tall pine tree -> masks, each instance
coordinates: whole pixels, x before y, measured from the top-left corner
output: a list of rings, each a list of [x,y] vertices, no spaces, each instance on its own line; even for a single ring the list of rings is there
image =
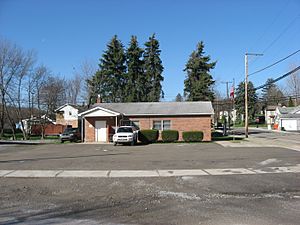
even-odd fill
[[[280,103],[284,103],[284,94],[279,90],[278,86],[274,83],[274,79],[270,78],[266,81],[266,85],[262,90],[262,96],[261,98],[263,103],[263,107],[265,108],[268,106],[273,105],[277,105]]]
[[[144,66],[145,78],[146,78],[144,86],[145,93],[147,93],[146,98],[141,101],[144,101],[155,102],[159,101],[161,96],[163,97],[163,94],[161,82],[164,80],[162,73],[164,68],[163,69],[161,58],[160,60],[160,55],[161,51],[159,48],[159,41],[155,38],[155,34],[153,34],[145,44],[145,51],[143,55],[144,57]]]
[[[210,56],[204,56],[204,43],[201,41],[197,46],[196,50],[192,52],[188,61],[186,64],[184,71],[187,71],[187,76],[184,82],[184,94],[187,98],[188,101],[208,101],[206,100],[213,101],[214,99],[214,93],[212,87],[215,82],[210,74],[210,70],[214,68],[217,62],[210,62]]]
[[[126,70],[126,64],[125,66],[126,58],[124,48],[120,40],[119,41],[116,35],[112,39],[107,46],[107,50],[103,54],[101,60],[100,58],[99,71],[95,75],[96,77],[92,79],[96,81],[101,81],[95,89],[99,91],[101,96],[102,100],[106,102],[123,102],[125,97],[125,92],[126,80],[125,76]]]
[[[127,79],[126,90],[126,95],[125,93],[126,98],[125,101],[130,102],[139,102],[144,100],[144,96],[146,96],[145,90],[144,86],[146,81],[144,74],[143,65],[142,54],[143,56],[143,49],[139,47],[138,43],[137,38],[136,36],[132,36],[131,39],[129,46],[126,53],[127,70],[127,74],[126,79]]]
[[[257,106],[256,108],[257,100],[257,96],[252,82],[248,82],[248,114],[250,119],[254,119],[257,111]],[[245,84],[246,83],[242,82],[238,85],[236,92],[235,104],[237,111],[238,115],[245,115]]]

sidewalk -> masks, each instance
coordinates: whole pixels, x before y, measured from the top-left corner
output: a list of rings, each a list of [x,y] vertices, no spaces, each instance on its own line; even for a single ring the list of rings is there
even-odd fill
[[[176,169],[164,170],[0,170],[0,177],[7,178],[129,178],[162,177],[171,177],[194,176],[213,176],[236,175],[249,175],[258,174],[281,173],[300,173],[300,163],[294,166],[280,167],[249,168],[233,168],[215,169],[211,168],[203,169],[186,169],[180,170]]]
[[[266,138],[256,137],[250,135],[248,139],[245,139],[241,141],[216,141],[215,143],[222,145],[224,147],[278,147],[290,149],[297,151],[300,151],[300,138],[299,136],[299,141],[289,140],[285,140],[281,139],[281,140],[276,139],[276,140]]]
[[[294,131],[296,132],[290,131],[288,131],[274,130],[275,129],[269,130],[265,127],[257,127],[259,128],[254,127],[250,127],[250,129],[263,131],[268,132],[280,133],[287,134],[293,134],[300,135],[300,132]]]

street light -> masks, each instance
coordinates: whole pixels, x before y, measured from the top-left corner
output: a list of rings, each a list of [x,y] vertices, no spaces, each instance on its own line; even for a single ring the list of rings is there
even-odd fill
[[[248,56],[263,56],[263,54],[251,53],[246,53],[245,56],[245,138],[248,138]]]

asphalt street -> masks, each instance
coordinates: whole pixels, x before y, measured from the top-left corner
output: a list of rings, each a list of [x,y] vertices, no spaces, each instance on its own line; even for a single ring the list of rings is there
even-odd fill
[[[16,145],[0,145],[0,224],[157,224],[299,224],[300,218],[300,163],[300,152],[285,148],[273,147],[227,147],[214,143],[187,144],[180,143],[176,144],[156,144],[141,146],[122,146],[83,144],[36,145],[32,146]],[[50,172],[48,177],[33,176],[37,170],[39,174],[43,174],[47,171],[59,171],[54,177]],[[152,177],[145,176],[137,171],[158,171],[157,175]],[[94,171],[107,171],[103,176],[95,177],[86,175]],[[28,174],[24,177],[12,176],[15,174]],[[1,171],[10,171],[6,177]],[[117,171],[118,176],[113,176],[112,171]],[[65,173],[73,176],[58,176]],[[128,171],[135,176],[127,176]]]

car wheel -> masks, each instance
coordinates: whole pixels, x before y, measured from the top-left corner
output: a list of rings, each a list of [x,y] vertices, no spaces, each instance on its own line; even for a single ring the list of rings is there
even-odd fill
[[[61,143],[64,143],[64,140],[61,140]]]

